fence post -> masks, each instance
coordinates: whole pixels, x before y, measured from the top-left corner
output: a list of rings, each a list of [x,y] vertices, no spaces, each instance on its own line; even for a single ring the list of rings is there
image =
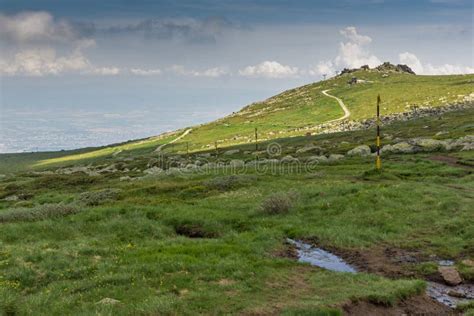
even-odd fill
[[[255,151],[258,151],[258,135],[257,128],[255,128]]]
[[[377,130],[376,145],[376,151],[377,149],[376,156],[376,169],[379,170],[381,169],[380,147],[381,146],[380,137],[380,101],[381,103],[380,95],[378,95],[377,100],[377,111],[376,126]]]

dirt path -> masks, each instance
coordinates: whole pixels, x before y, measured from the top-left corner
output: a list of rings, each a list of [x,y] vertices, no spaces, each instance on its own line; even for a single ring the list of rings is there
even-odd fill
[[[343,110],[344,111],[344,115],[341,117],[337,119],[332,120],[326,123],[334,122],[347,119],[351,114],[349,110],[340,98],[334,96],[327,93],[330,89],[329,89],[322,91],[322,95],[323,94],[328,97],[335,99]]]
[[[167,143],[161,145],[156,148],[155,152],[159,152],[166,146],[170,144],[174,143],[183,138],[192,131],[191,127],[190,129],[188,129],[182,134],[176,138],[172,140]]]

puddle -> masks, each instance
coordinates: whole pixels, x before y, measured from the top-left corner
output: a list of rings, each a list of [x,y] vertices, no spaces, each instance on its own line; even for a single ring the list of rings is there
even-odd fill
[[[472,301],[474,298],[474,284],[463,284],[456,286],[448,286],[443,284],[432,282],[428,282],[426,292],[428,296],[441,303],[451,308],[454,308],[461,303],[466,303]]]
[[[298,256],[298,261],[308,263],[329,270],[339,272],[343,272],[356,273],[357,271],[343,260],[337,256],[331,253],[320,248],[317,248],[303,242],[290,239],[286,239],[288,243],[295,246],[297,250]]]
[[[298,262],[303,262],[329,270],[339,272],[357,273],[356,269],[334,254],[301,241],[294,240],[287,238],[287,242],[297,248]],[[470,302],[474,299],[474,284],[463,284],[455,286],[450,286],[439,283],[431,282],[427,282],[426,294],[433,299],[451,308],[455,308],[460,304]],[[450,266],[454,264],[454,262],[450,260],[440,260],[437,264],[444,266]]]

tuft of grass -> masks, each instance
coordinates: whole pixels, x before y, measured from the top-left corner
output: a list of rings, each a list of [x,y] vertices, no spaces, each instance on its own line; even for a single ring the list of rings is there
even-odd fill
[[[238,188],[244,186],[248,184],[256,178],[249,175],[231,175],[229,176],[224,176],[216,177],[205,182],[204,185],[210,189],[221,191],[227,191]]]
[[[73,204],[67,204],[60,203],[56,204],[48,204],[38,205],[31,208],[13,208],[6,211],[0,213],[0,223],[4,223],[26,221],[37,221],[52,218],[61,217],[77,213],[80,211],[80,208]]]
[[[80,194],[77,200],[79,204],[80,203],[87,206],[97,206],[117,199],[120,192],[120,190],[116,189],[103,189],[105,190],[84,192]]]
[[[266,198],[264,200],[261,205],[261,208],[264,213],[269,215],[280,214],[285,214],[289,212],[293,207],[297,197],[295,192],[283,193],[280,192],[272,194]]]

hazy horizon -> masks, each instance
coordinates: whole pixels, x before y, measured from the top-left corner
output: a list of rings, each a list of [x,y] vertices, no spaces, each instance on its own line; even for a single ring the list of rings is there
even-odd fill
[[[282,91],[322,79],[324,74],[330,76],[346,67],[352,68],[367,64],[373,67],[385,61],[407,64],[420,74],[474,73],[472,2],[463,0],[422,0],[418,1],[368,0],[346,0],[333,3],[322,1],[213,1],[142,1],[132,4],[121,1],[110,1],[106,4],[93,1],[22,1],[0,0],[0,152],[57,150],[102,145],[155,135],[167,131],[209,121],[237,110],[250,103],[264,99]]]

